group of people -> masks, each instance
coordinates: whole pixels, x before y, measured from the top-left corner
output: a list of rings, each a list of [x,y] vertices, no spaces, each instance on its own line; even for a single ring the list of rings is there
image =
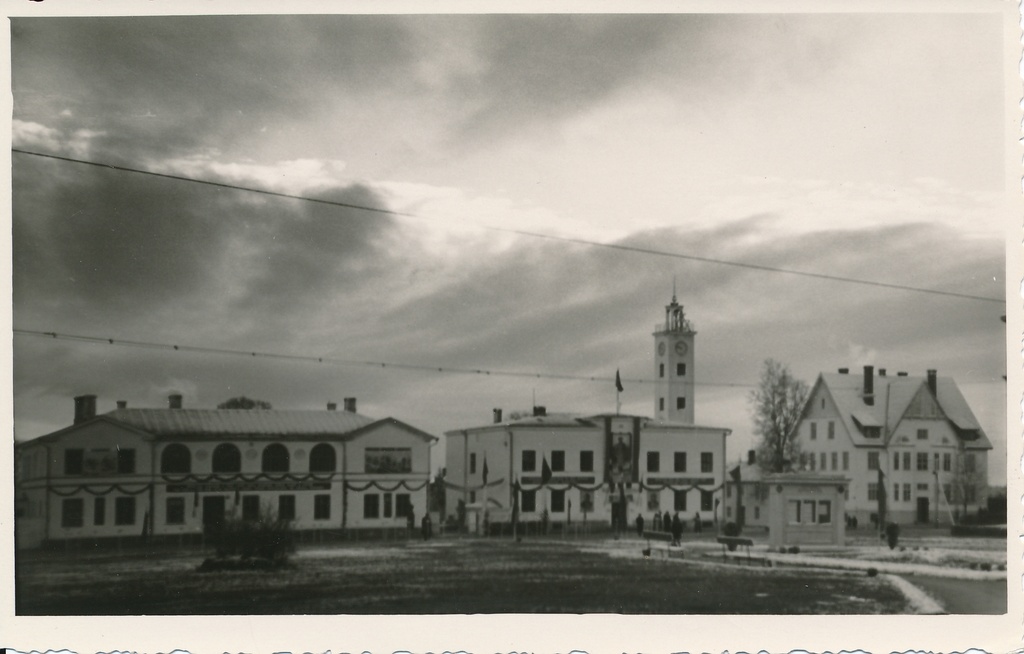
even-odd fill
[[[652,531],[660,531],[669,532],[672,536],[672,545],[679,545],[681,541],[681,536],[685,528],[685,522],[679,516],[678,511],[672,516],[667,510],[663,515],[658,512],[654,512]],[[645,530],[645,520],[642,514],[638,514],[635,522],[638,536],[643,537]],[[702,533],[702,522],[699,513],[695,513],[694,518],[694,529],[695,533]]]

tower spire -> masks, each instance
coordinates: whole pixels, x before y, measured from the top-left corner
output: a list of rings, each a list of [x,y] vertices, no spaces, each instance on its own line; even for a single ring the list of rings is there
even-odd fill
[[[676,280],[676,276],[677,275],[673,274],[673,286],[672,299],[672,303],[675,304],[677,303]]]

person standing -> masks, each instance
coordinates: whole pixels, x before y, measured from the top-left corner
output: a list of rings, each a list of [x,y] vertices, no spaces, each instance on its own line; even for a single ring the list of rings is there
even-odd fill
[[[429,540],[432,534],[432,522],[428,511],[424,516],[421,522],[421,526],[422,538],[424,541]]]
[[[671,531],[671,516],[669,512],[665,511],[663,518],[662,527],[662,531],[670,533]]]
[[[677,512],[673,517],[671,525],[672,540],[672,544],[677,546],[681,544],[682,522]]]
[[[644,524],[645,522],[642,514],[638,514],[635,522],[636,524],[637,535],[642,538],[644,533]]]
[[[702,523],[701,518],[699,512],[695,512],[694,523],[694,529],[695,533],[702,533]]]
[[[653,523],[653,531],[662,531],[662,518],[660,513],[656,511],[654,514]]]

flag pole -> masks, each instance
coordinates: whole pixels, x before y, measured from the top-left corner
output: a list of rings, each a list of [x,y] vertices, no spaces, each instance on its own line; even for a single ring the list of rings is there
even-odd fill
[[[621,411],[621,407],[620,394],[623,390],[620,374],[619,370],[617,368],[615,380],[616,392],[616,415],[619,415]]]

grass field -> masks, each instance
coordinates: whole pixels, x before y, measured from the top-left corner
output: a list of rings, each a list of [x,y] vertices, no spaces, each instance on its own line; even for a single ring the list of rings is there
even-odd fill
[[[721,565],[675,560],[646,560],[641,557],[613,557],[595,548],[562,541],[538,540],[521,542],[469,539],[329,546],[300,549],[287,570],[198,572],[202,552],[171,550],[87,553],[35,552],[19,555],[16,565],[16,610],[19,615],[371,614],[497,613],[750,614],[856,614],[909,612],[904,596],[880,578],[813,571]]]

